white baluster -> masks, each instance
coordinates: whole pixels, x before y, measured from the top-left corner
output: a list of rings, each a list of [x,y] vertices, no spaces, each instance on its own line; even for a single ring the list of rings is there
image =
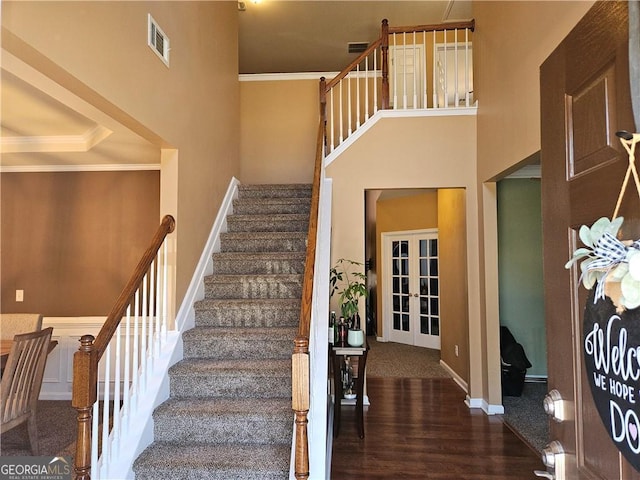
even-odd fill
[[[131,304],[127,309],[125,328],[125,336],[124,343],[125,341],[124,372],[124,378],[122,394],[123,398],[123,416],[130,416],[130,391],[131,359],[131,342],[130,335],[131,313]],[[119,348],[117,352],[121,352]]]
[[[454,84],[455,91],[454,100],[454,106],[457,107],[459,106],[459,100],[458,77],[458,30],[457,27],[454,31],[454,73],[455,77]]]
[[[413,87],[413,108],[416,109],[418,108],[417,93],[418,95],[417,79],[418,73],[416,69],[416,52],[417,48],[416,39],[416,33],[417,32],[413,31]]]
[[[469,59],[469,45],[468,36],[469,30],[467,27],[465,30],[465,103],[466,107],[470,107],[470,89],[469,80],[470,76]]]
[[[140,377],[139,370],[139,357],[140,353],[139,346],[140,339],[139,332],[140,308],[140,288],[136,289],[134,305],[135,310],[134,315],[133,355],[132,362],[133,362],[132,371],[132,375],[130,393],[130,402],[128,414],[127,429],[128,430],[130,426],[132,416],[136,413],[138,405],[137,403]]]
[[[155,269],[156,265],[154,260],[150,267],[149,296],[149,329],[148,333],[149,337],[149,343],[148,347],[149,353],[149,360],[148,371],[153,371],[155,351],[156,346],[155,341],[154,319],[157,314],[156,307],[156,280],[155,282],[156,273]]]
[[[333,151],[335,147],[334,138],[334,127],[335,123],[334,118],[334,100],[333,96],[334,88],[331,88],[330,93],[330,106],[331,104],[330,113],[330,120],[329,124],[330,130],[330,151],[332,152]]]
[[[93,478],[99,478],[98,453],[99,412],[99,401],[100,369],[98,369],[96,388],[96,401],[93,405],[92,410],[91,451],[91,470]]]
[[[447,67],[447,50],[448,46],[447,41],[447,31],[445,28],[444,33],[444,40],[443,57],[444,61],[443,70],[443,83],[444,101],[444,105],[446,109],[448,106],[448,80],[447,76],[448,72]]]
[[[340,86],[339,91],[339,116],[340,126],[339,130],[340,134],[339,141],[338,145],[339,145],[344,141],[343,128],[343,97],[342,93],[343,87],[343,82],[344,81],[340,80],[339,85]]]
[[[438,86],[437,79],[437,63],[438,65],[436,44],[437,42],[436,32],[434,29],[433,34],[433,108],[439,108],[438,100],[438,96],[437,87]]]
[[[406,53],[407,49],[406,38],[406,32],[403,32],[403,66],[402,70],[403,88],[403,109],[407,109],[407,72]]]
[[[168,290],[169,266],[168,257],[169,259],[168,250],[168,242],[164,240],[162,250],[163,281],[163,292],[162,296],[163,302],[163,307],[162,332],[163,342],[165,342],[167,338],[168,327],[169,307],[168,303],[169,299]]]
[[[377,78],[377,49],[375,49],[373,58],[374,64],[373,68],[374,76],[373,86],[374,90],[373,105],[374,114],[378,111],[377,98],[378,85]]]
[[[155,301],[155,314],[154,337],[154,346],[155,344],[154,353],[154,361],[160,354],[160,335],[161,308],[161,267],[158,263],[158,259],[157,255],[154,261],[156,269]]]
[[[365,56],[365,113],[364,111],[365,117],[365,122],[368,120],[369,116],[369,69],[368,65],[369,57],[368,55],[366,58]]]
[[[115,340],[113,337],[110,344],[115,341],[115,356],[114,379],[113,410],[112,421],[113,423],[111,441],[115,452],[119,451],[120,429],[120,414],[121,392],[121,324],[119,324],[115,333]],[[130,311],[130,306],[126,310],[125,322],[128,322]],[[125,366],[127,361],[126,352],[125,354]],[[126,326],[124,330],[128,330]],[[126,379],[125,381],[125,389],[126,387]],[[106,428],[104,424],[102,428]],[[126,402],[126,395],[124,395],[125,399]]]
[[[360,128],[360,64],[359,64],[357,65],[356,66],[356,128]]]
[[[348,132],[347,139],[352,133],[352,96],[351,92],[352,76],[352,71],[347,74],[346,78],[347,86],[347,98],[348,126],[347,130]]]
[[[147,336],[148,294],[147,296],[148,288],[148,273],[144,276],[142,288],[142,312],[141,351],[141,370],[140,387],[142,392],[146,391],[147,381],[147,347],[148,349],[147,340]]]
[[[107,346],[103,355],[105,364],[104,371],[104,381],[102,427],[101,461],[102,467],[102,476],[108,479],[108,472],[104,471],[110,460],[109,429],[110,405],[110,386],[111,376],[110,372],[111,354],[111,341]]]
[[[422,58],[422,65],[423,71],[422,78],[424,79],[423,92],[423,108],[428,108],[427,95],[427,86],[428,82],[427,73],[427,56],[426,41],[427,31],[422,32],[423,46],[423,54],[424,58]]]
[[[393,108],[396,109],[398,108],[397,93],[397,58],[396,37],[396,33],[393,33],[392,37],[393,39],[393,59],[391,63],[391,68],[393,71],[393,96],[394,100],[393,104]]]

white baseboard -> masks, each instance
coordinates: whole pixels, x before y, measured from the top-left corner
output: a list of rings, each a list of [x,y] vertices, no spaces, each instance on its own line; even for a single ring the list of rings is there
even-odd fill
[[[459,375],[445,362],[441,358],[440,364],[452,377],[455,382],[460,386],[465,393],[468,393],[468,385],[466,381]]]
[[[485,399],[479,398],[472,398],[467,395],[465,400],[465,404],[471,409],[481,409],[488,415],[504,414],[504,407],[501,405],[488,404]]]

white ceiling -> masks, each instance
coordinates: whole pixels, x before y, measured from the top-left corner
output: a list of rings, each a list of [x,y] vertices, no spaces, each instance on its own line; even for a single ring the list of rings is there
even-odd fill
[[[0,74],[0,133],[1,171],[86,170],[157,168],[160,162],[159,148],[16,59],[3,50]],[[392,26],[434,24],[456,20],[465,20],[471,18],[471,0],[429,1],[317,1],[263,0],[258,4],[245,0],[245,11],[239,11],[239,73],[337,72],[351,62],[355,55],[347,53],[347,42],[371,42],[379,37],[381,19],[387,18]]]

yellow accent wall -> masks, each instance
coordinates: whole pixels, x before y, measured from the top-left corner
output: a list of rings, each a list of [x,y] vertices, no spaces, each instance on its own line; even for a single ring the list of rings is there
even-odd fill
[[[177,218],[177,303],[181,303],[231,177],[240,175],[239,149],[240,113],[238,72],[238,21],[237,2],[40,2],[2,1],[2,48],[127,126],[162,149],[174,149],[171,154],[161,157],[171,165],[163,165],[161,203],[165,208],[164,189],[170,190],[172,212]],[[166,67],[147,45],[147,13],[154,17],[171,41],[170,68]]]

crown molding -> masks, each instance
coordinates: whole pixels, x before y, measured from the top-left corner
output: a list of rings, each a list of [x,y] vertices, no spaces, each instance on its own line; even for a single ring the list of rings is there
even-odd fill
[[[296,80],[314,80],[319,81],[321,77],[332,78],[336,76],[340,72],[299,72],[297,73],[271,73],[249,74],[239,74],[239,81],[243,82],[256,81],[273,81]]]
[[[28,165],[0,166],[0,173],[28,173],[51,172],[95,172],[118,171],[142,171],[161,170],[161,164],[105,164],[83,165]]]

